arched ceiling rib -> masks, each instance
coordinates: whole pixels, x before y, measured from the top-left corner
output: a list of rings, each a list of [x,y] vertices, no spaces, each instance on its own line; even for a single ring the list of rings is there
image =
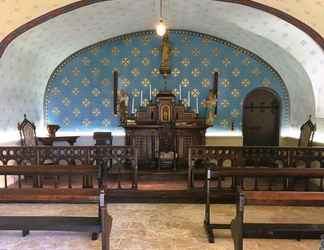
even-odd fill
[[[324,116],[324,105],[318,99],[323,90],[320,85],[324,75],[320,70],[324,63],[324,54],[320,47],[307,35],[292,25],[274,16],[259,10],[237,4],[208,0],[167,0],[168,8],[168,22],[171,28],[191,30],[205,33],[219,37],[246,48],[259,55],[274,67],[282,77],[286,84],[290,95],[291,105],[291,125],[298,126],[305,118],[305,113],[314,113],[316,99],[316,116]],[[42,100],[45,88],[50,75],[58,64],[75,51],[99,41],[123,34],[143,30],[152,29],[158,18],[158,1],[146,0],[137,1],[125,0],[113,0],[100,2],[78,9],[52,19],[22,34],[10,44],[0,60],[0,74],[4,83],[11,83],[5,87],[8,104],[16,99],[16,88],[21,89],[23,83],[25,94],[29,97],[20,104],[24,111],[19,110],[19,107],[13,107],[9,115],[8,122],[18,120],[10,118],[14,115],[21,117],[23,112],[35,113],[34,120],[42,121]],[[5,126],[9,124],[0,124]]]
[[[12,31],[25,23],[29,22],[29,21],[55,9],[77,2],[89,2],[89,0],[84,0],[80,1],[74,0],[41,0],[43,1],[35,0],[0,0],[0,7],[1,11],[0,22],[1,27],[0,34],[0,40],[1,40]],[[256,0],[254,1],[280,10],[302,21],[324,36],[324,0]],[[248,2],[240,0],[236,2]]]

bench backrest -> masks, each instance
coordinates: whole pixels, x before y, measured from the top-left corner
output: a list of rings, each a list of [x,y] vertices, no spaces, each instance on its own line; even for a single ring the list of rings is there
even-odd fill
[[[42,188],[45,177],[54,177],[55,181],[54,184],[54,188],[58,188],[60,183],[59,182],[59,177],[68,177],[67,180],[62,181],[60,188],[72,188],[73,184],[73,178],[77,177],[81,178],[82,176],[83,187],[92,188],[93,179],[96,179],[98,188],[102,186],[102,182],[103,170],[102,166],[98,164],[98,166],[84,165],[31,165],[9,166],[0,166],[0,174],[5,178],[4,185],[5,190],[10,187],[12,188],[17,187],[20,189],[25,186],[29,188],[32,186],[27,182],[21,179],[26,176],[32,177],[33,181],[33,188]],[[8,186],[7,180],[8,176],[13,176],[18,176],[17,181],[19,185],[14,185]]]
[[[299,192],[293,191],[295,192],[275,191],[248,191],[246,192],[241,192],[239,197],[244,197],[244,204],[251,205],[269,205],[288,206],[292,205],[297,206],[324,206],[324,192]]]
[[[244,189],[244,179],[252,179],[249,189],[257,191],[259,190],[259,184],[261,178],[269,180],[267,183],[262,183],[264,191],[265,187],[270,191],[275,184],[279,180],[283,190],[291,189],[296,183],[297,179],[307,180],[308,179],[320,179],[319,186],[316,191],[324,191],[323,179],[324,177],[324,169],[310,168],[224,168],[208,167],[206,173],[207,171],[206,180],[210,181],[214,180],[218,182],[218,188],[222,190],[222,183],[223,179],[228,177],[232,180],[231,187],[232,190],[236,190],[236,186],[241,186],[242,189]],[[309,190],[309,183],[305,182],[303,186],[304,190]]]

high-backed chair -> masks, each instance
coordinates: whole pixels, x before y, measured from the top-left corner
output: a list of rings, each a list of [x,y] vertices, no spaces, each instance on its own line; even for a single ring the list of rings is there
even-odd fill
[[[27,119],[26,114],[24,114],[24,120],[20,123],[18,123],[18,128],[20,136],[22,146],[36,146],[37,144],[36,130],[36,126],[31,122]]]
[[[305,147],[312,146],[314,134],[316,130],[316,124],[314,124],[311,120],[311,115],[310,115],[308,120],[301,126],[300,131],[300,136],[298,144],[298,146],[303,147]]]

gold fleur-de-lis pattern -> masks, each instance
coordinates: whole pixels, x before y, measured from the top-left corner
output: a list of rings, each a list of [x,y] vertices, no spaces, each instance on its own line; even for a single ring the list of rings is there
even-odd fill
[[[207,78],[206,78],[202,80],[201,83],[204,88],[206,88],[210,87],[210,80]]]
[[[175,67],[172,71],[172,75],[175,77],[178,77],[180,75],[181,71],[179,69]]]
[[[53,73],[48,83],[45,95],[45,112],[46,122],[59,124],[63,131],[77,131],[99,129],[109,129],[117,127],[119,123],[118,116],[113,115],[113,80],[112,75],[114,70],[118,71],[119,78],[118,88],[124,90],[129,96],[128,105],[130,113],[134,102],[134,109],[139,110],[140,100],[142,94],[144,107],[149,103],[149,93],[150,89],[153,101],[158,92],[165,87],[164,81],[160,73],[161,55],[161,39],[154,32],[145,31],[110,39],[81,50],[62,62]],[[216,70],[219,74],[217,104],[217,115],[213,125],[215,129],[230,129],[230,123],[235,122],[235,129],[239,129],[242,117],[242,103],[249,92],[258,87],[272,88],[282,99],[282,121],[289,117],[288,94],[283,81],[273,68],[256,55],[229,42],[210,36],[188,31],[170,31],[169,38],[171,47],[169,64],[171,71],[166,83],[167,88],[173,92],[178,100],[181,96],[184,104],[188,105],[190,96],[190,103],[194,111],[199,104],[199,115],[203,117],[207,115],[206,99],[209,91],[214,85],[213,75]]]
[[[226,108],[229,107],[230,103],[227,99],[223,99],[221,102],[221,106],[222,108]]]

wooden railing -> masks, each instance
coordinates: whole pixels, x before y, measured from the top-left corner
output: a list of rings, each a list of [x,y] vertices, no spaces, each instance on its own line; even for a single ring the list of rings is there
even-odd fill
[[[20,166],[35,166],[48,165],[49,171],[51,167],[56,168],[52,165],[74,165],[77,172],[78,166],[86,165],[91,166],[95,166],[99,164],[103,165],[103,180],[108,181],[113,178],[117,184],[115,185],[119,189],[123,188],[121,184],[121,175],[128,175],[132,190],[137,188],[138,177],[137,154],[138,156],[137,148],[129,146],[116,146],[104,145],[102,146],[77,146],[69,147],[59,146],[52,147],[47,146],[25,147],[0,147],[0,168],[4,168],[11,165]],[[14,173],[0,174],[0,183],[3,182],[2,186],[6,188],[14,182],[18,184],[19,189],[22,185],[22,176],[18,175],[13,179]],[[91,186],[92,182],[91,178],[87,175],[84,175],[83,184],[84,187]],[[41,183],[34,183],[34,185],[40,185]],[[59,178],[56,178],[56,186]],[[69,178],[69,185],[71,184]]]
[[[204,171],[204,165],[206,162],[215,164],[218,167],[263,167],[286,168],[314,168],[312,167],[320,168],[324,167],[324,147],[255,147],[225,146],[227,147],[219,146],[194,146],[189,148],[188,161],[188,187],[190,188],[194,187],[195,178],[195,174]],[[321,179],[321,185],[323,185],[323,180]]]

